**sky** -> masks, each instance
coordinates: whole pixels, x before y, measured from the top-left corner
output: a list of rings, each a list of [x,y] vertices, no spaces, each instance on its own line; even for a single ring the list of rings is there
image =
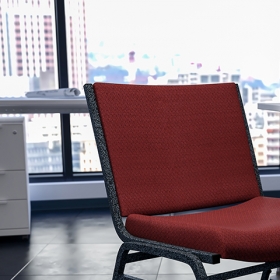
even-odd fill
[[[225,69],[240,69],[243,75],[261,79],[268,84],[280,81],[280,0],[151,0],[86,0],[88,40],[89,51],[96,48],[101,40],[105,42],[103,49],[108,53],[127,52],[133,50],[139,53],[151,53],[163,57],[167,57],[177,52],[191,62],[200,62],[204,65],[213,66],[217,65]]]

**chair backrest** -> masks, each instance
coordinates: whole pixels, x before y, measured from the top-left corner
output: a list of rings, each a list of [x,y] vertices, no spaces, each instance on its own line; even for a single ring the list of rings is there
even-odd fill
[[[262,195],[262,191],[252,145],[238,86],[233,83],[198,85],[174,86],[125,85],[118,84],[97,83],[93,85],[93,99],[87,96],[90,114],[95,101],[101,119],[93,126],[103,129],[108,154],[102,155],[103,166],[109,163],[111,167],[113,178],[107,178],[107,182],[113,179],[122,216],[126,216],[132,213],[153,214],[168,213],[241,202]]]

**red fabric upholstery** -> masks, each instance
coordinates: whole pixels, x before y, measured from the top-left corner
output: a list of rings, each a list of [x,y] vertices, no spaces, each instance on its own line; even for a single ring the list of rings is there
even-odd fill
[[[255,174],[236,87],[233,83],[210,85],[176,86],[151,86],[96,83],[93,86],[100,111],[100,115],[115,181],[121,212],[124,217],[132,213],[145,214],[168,213],[245,201],[260,195],[259,189]]]
[[[177,216],[148,216],[136,214],[129,215],[126,222],[126,228],[132,235],[143,238],[180,246],[221,254],[222,258],[226,258],[247,261],[255,261],[259,262],[266,261],[278,261],[280,258],[280,225],[279,221],[280,213],[280,199],[264,197],[257,197],[241,204],[227,208],[202,213]]]

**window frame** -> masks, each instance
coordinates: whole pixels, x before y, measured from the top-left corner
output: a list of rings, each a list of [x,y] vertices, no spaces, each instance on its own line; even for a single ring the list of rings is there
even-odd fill
[[[102,172],[73,172],[72,152],[71,129],[70,118],[70,114],[61,114],[61,121],[62,165],[62,173],[49,173],[29,174],[29,180],[31,183],[50,182],[80,181],[94,180],[98,181],[103,179]],[[56,40],[58,82],[59,88],[69,88],[68,75],[67,46],[66,29],[65,1],[58,0],[54,0],[55,18]],[[258,167],[261,175],[280,174],[280,165],[278,166],[262,166]]]
[[[72,151],[71,129],[70,118],[70,114],[60,114],[61,128],[62,159],[62,173],[38,173],[29,174],[29,183],[52,182],[76,181],[99,180],[103,180],[102,172],[73,172]],[[58,84],[59,88],[69,88],[68,75],[67,47],[66,29],[65,6],[64,0],[54,0],[55,17],[56,39],[57,62]]]

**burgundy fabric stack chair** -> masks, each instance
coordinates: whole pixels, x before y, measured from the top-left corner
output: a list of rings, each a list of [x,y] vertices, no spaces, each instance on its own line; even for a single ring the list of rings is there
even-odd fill
[[[228,279],[262,271],[262,280],[267,280],[272,268],[280,267],[280,199],[264,197],[253,148],[238,86],[233,83],[198,85],[159,86],[151,85],[129,85],[97,83],[84,85],[84,88],[100,158],[113,221],[116,231],[123,243],[120,247],[116,262],[113,279],[139,279],[124,274],[125,263],[160,257],[170,258],[190,265],[197,279]],[[249,267],[207,276],[203,263],[217,264],[221,258],[259,263]],[[124,225],[122,217],[127,217]]]

